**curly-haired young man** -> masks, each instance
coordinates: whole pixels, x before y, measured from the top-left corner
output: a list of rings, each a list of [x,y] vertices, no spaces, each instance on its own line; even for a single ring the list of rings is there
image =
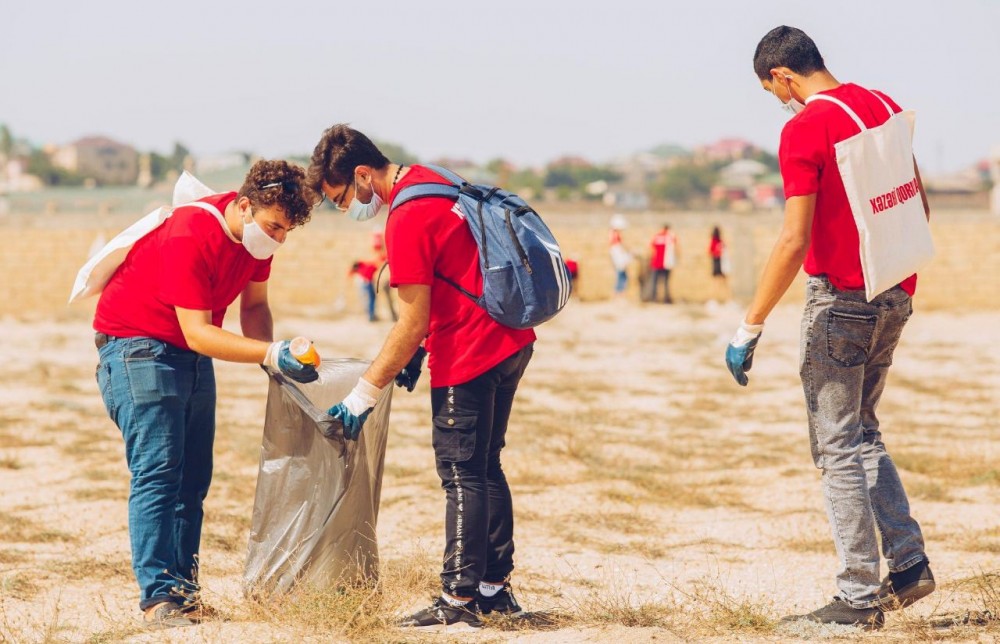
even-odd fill
[[[212,476],[216,389],[212,359],[247,363],[266,364],[303,383],[318,378],[314,367],[301,364],[288,352],[288,342],[274,342],[267,287],[272,255],[292,229],[308,222],[314,197],[303,185],[304,170],[287,162],[262,160],[253,165],[240,191],[214,195],[175,209],[163,224],[136,242],[101,294],[93,324],[99,357],[97,379],[107,411],[123,434],[127,462],[132,476],[128,512],[133,568],[139,587],[144,622],[151,627],[190,626],[198,608],[197,564],[205,500]],[[242,336],[221,329],[224,314],[239,296]]]

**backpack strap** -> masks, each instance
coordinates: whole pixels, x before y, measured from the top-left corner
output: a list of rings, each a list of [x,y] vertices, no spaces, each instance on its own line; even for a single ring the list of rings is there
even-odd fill
[[[450,181],[457,186],[460,187],[468,183],[466,180],[456,173],[446,168],[439,166],[429,164],[424,166]]]
[[[390,212],[410,201],[417,199],[429,197],[439,197],[457,200],[460,190],[459,186],[453,185],[430,183],[422,183],[406,187],[399,191],[390,206]]]

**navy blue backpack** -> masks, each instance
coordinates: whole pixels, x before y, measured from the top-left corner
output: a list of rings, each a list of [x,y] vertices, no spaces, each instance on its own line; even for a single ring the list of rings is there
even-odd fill
[[[425,197],[441,197],[457,201],[478,247],[480,268],[483,276],[483,292],[481,296],[470,292],[452,280],[438,274],[439,278],[453,286],[486,310],[493,319],[506,326],[517,329],[532,328],[550,319],[564,307],[570,297],[571,285],[570,276],[555,238],[535,211],[517,195],[493,186],[470,184],[454,172],[437,166],[425,165],[430,169],[453,184],[426,183],[409,186],[400,191],[390,205],[390,212],[407,202]]]

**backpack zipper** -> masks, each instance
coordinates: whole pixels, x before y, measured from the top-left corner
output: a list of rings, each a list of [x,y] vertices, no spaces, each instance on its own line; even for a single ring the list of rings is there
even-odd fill
[[[505,208],[505,221],[510,237],[516,248],[522,264],[530,275],[534,271],[526,254],[515,233],[511,220],[511,214],[509,210]]]

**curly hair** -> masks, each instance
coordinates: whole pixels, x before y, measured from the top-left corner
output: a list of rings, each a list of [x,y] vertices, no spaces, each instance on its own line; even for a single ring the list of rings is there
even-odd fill
[[[330,185],[346,185],[353,182],[355,168],[360,165],[366,165],[379,170],[389,166],[389,160],[367,136],[345,124],[336,124],[324,131],[322,138],[315,147],[307,173],[307,186],[317,193],[321,192],[323,183]]]
[[[282,160],[262,160],[257,161],[250,169],[238,194],[249,199],[253,207],[277,207],[281,209],[294,227],[301,226],[310,220],[312,206],[318,202],[318,196],[305,184],[305,172],[301,167]]]

